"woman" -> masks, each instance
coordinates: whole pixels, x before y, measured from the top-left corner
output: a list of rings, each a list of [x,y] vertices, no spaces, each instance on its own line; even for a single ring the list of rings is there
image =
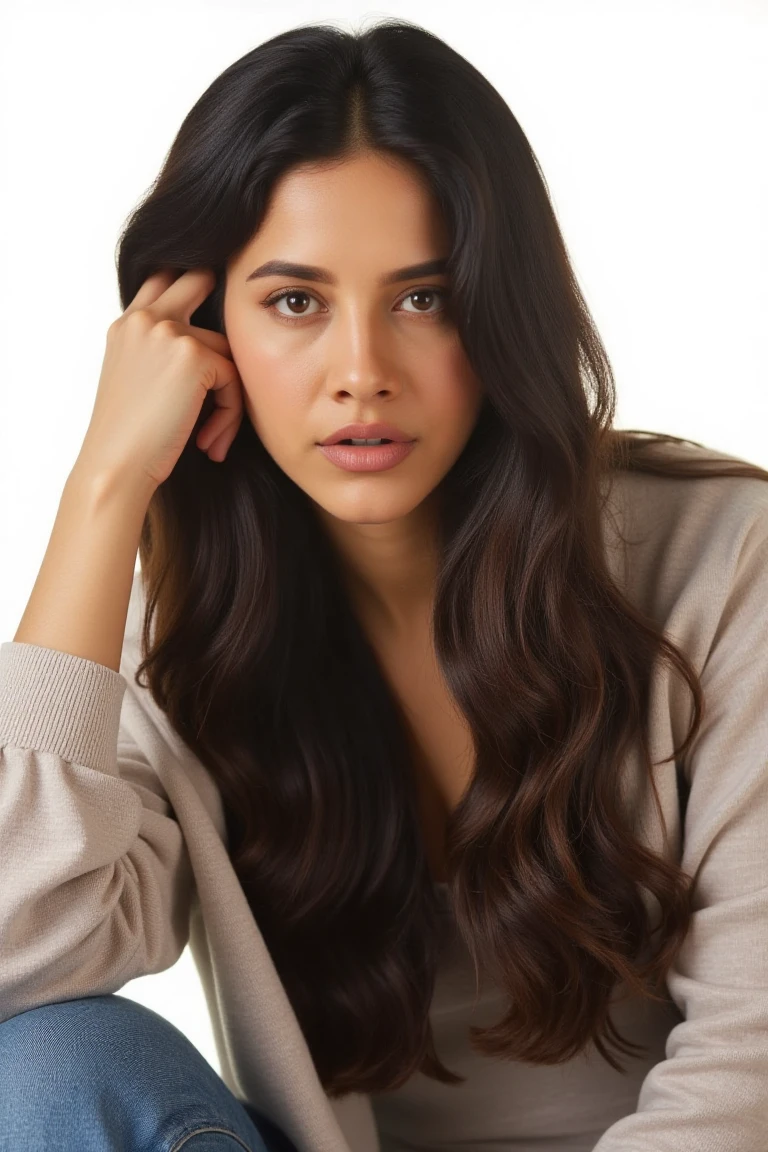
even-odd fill
[[[423,28],[390,19],[357,36],[322,25],[283,32],[227,68],[188,113],[158,178],[123,230],[117,265],[123,314],[111,327],[91,424],[68,481],[40,574],[14,640],[1,646],[0,994],[7,1119],[0,1148],[75,1147],[295,1148],[312,1152],[414,1148],[749,1150],[763,1148],[768,1104],[765,822],[766,818],[768,471],[675,437],[615,430],[611,366],[576,282],[533,149],[500,95],[467,61]],[[168,1022],[114,993],[132,978],[170,968],[189,941],[204,985],[221,1061],[221,1079]]]

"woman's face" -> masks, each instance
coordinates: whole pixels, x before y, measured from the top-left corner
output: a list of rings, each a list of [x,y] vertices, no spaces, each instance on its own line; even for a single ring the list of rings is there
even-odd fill
[[[447,314],[449,280],[444,272],[399,277],[397,282],[383,283],[392,271],[447,256],[446,237],[431,193],[405,164],[369,152],[347,161],[294,168],[276,184],[264,221],[248,245],[227,268],[224,302],[224,328],[244,389],[245,408],[255,430],[274,461],[328,516],[354,524],[381,524],[409,517],[436,487],[463,450],[478,417],[482,389],[467,360],[456,329]],[[392,468],[378,471],[346,471],[326,457],[317,444],[345,424],[386,421],[402,429],[415,444],[409,454]],[[278,260],[325,269],[333,283],[300,274],[251,275],[264,263]]]

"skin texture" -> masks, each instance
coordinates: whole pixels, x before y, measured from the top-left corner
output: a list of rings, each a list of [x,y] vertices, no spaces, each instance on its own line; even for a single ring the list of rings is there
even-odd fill
[[[377,625],[404,636],[431,608],[435,575],[434,490],[461,453],[475,425],[482,401],[481,385],[468,362],[453,322],[445,317],[449,299],[438,294],[410,295],[422,289],[450,287],[447,274],[433,274],[382,287],[378,279],[393,269],[448,255],[449,249],[439,207],[416,169],[397,159],[368,151],[347,161],[299,166],[284,174],[275,187],[259,231],[227,267],[224,303],[224,329],[243,385],[245,411],[264,446],[280,468],[307,494],[341,555],[354,603]],[[349,473],[325,458],[316,443],[347,422],[390,421],[418,441],[407,459],[381,473]],[[336,276],[336,285],[278,275],[247,281],[250,273],[272,258],[321,266]],[[298,292],[265,309],[262,302],[289,287]]]

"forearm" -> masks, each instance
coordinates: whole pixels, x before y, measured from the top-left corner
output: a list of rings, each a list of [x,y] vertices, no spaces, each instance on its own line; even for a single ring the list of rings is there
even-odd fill
[[[148,485],[124,485],[95,478],[75,466],[67,479],[44,559],[13,641],[34,644],[81,656],[119,671],[129,601],[142,525],[152,493]]]

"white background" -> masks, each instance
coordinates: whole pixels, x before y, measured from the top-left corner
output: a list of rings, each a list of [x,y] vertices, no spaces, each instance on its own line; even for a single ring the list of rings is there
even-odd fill
[[[63,486],[88,426],[103,356],[107,327],[120,311],[114,260],[120,225],[154,178],[185,114],[212,80],[230,63],[275,34],[298,24],[328,22],[352,31],[391,14],[416,21],[448,42],[489,78],[508,103],[539,157],[580,285],[608,350],[618,386],[617,426],[669,432],[768,467],[768,227],[768,0],[487,0],[396,3],[376,9],[338,1],[331,6],[196,0],[173,3],[37,3],[6,0],[0,19],[0,88],[2,180],[0,184],[0,316],[2,356],[0,375],[0,641],[12,640],[43,559]],[[119,990],[172,1020],[220,1072],[205,1003],[189,949],[171,970],[133,981]]]

